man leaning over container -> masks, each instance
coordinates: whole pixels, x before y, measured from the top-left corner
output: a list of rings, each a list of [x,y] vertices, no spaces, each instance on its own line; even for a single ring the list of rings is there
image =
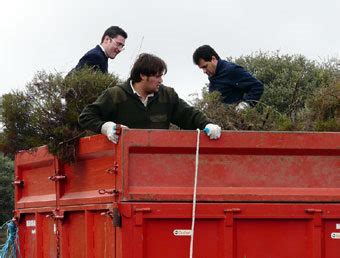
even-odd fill
[[[227,104],[237,103],[236,111],[241,111],[249,107],[255,106],[259,100],[264,90],[263,84],[242,67],[234,63],[222,60],[213,48],[208,45],[203,45],[195,50],[193,57],[194,63],[208,75],[209,82],[209,92],[216,91],[220,92],[224,103]]]
[[[124,127],[146,129],[169,129],[170,123],[177,125],[182,129],[193,130],[198,128],[202,129],[206,132],[210,139],[218,139],[221,133],[221,129],[218,125],[211,123],[203,113],[188,104],[178,96],[174,89],[163,85],[163,76],[167,71],[166,63],[158,57],[151,54],[142,53],[135,62],[131,70],[129,79],[123,84],[105,90],[98,98],[95,102],[85,107],[80,115],[79,120],[80,126],[84,129],[88,129],[97,133],[101,133],[107,136],[110,141],[117,143],[119,139],[115,129],[118,123]]]

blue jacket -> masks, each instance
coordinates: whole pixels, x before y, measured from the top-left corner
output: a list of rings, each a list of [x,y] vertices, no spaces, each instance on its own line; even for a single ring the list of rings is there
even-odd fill
[[[108,59],[103,51],[99,45],[97,45],[97,46],[86,53],[79,61],[77,65],[73,70],[79,70],[83,68],[86,64],[89,67],[93,67],[94,70],[98,70],[102,72],[103,73],[107,73],[108,71]]]
[[[218,91],[221,93],[224,103],[228,104],[235,103],[242,101],[246,101],[248,103],[252,106],[256,105],[262,94],[264,89],[263,84],[254,77],[242,67],[236,64],[220,59],[217,64],[216,71],[214,76],[209,77],[210,84],[209,85],[209,92]]]

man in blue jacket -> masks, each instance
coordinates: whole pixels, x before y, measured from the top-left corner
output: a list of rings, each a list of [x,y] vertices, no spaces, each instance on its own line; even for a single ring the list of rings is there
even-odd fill
[[[113,59],[124,49],[125,41],[127,37],[127,33],[124,30],[117,26],[110,26],[104,33],[102,37],[100,45],[98,45],[94,48],[87,52],[79,61],[75,68],[72,69],[71,73],[75,70],[79,70],[86,66],[92,68],[93,70],[100,71],[103,73],[108,73],[108,58]]]
[[[242,67],[236,64],[221,59],[214,49],[208,45],[203,45],[195,50],[193,57],[194,63],[208,75],[209,82],[209,92],[216,91],[220,92],[224,103],[229,104],[237,103],[236,110],[239,111],[243,110],[249,107],[255,106],[264,91],[263,84]]]

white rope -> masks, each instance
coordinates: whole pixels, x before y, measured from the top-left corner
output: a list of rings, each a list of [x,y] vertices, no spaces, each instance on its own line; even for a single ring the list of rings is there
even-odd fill
[[[200,134],[200,129],[197,129],[197,135],[196,152],[195,169],[194,188],[193,199],[192,218],[191,232],[190,249],[190,258],[193,258],[193,252],[194,236],[194,232],[196,207],[196,203],[197,185],[198,172],[199,158],[199,152]]]

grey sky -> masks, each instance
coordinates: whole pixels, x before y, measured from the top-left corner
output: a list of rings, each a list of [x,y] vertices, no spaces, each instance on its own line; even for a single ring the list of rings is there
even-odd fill
[[[82,55],[99,43],[104,30],[111,25],[119,25],[128,32],[128,37],[125,50],[114,59],[109,61],[109,71],[118,74],[122,79],[127,77],[131,66],[141,46],[141,52],[155,53],[168,63],[168,72],[164,79],[164,84],[175,88],[181,97],[186,98],[189,93],[199,93],[207,78],[192,62],[192,53],[201,44],[210,44],[223,57],[230,56],[234,57],[258,51],[273,51],[278,50],[282,53],[301,54],[318,61],[333,57],[339,57],[340,49],[340,36],[339,32],[340,18],[340,0],[294,0],[277,1],[263,0],[250,1],[213,0],[207,1],[194,0],[150,1],[136,1],[128,0],[122,1],[56,0],[35,0],[25,1],[13,0],[11,1],[1,1],[0,18],[1,39],[0,44],[0,95],[9,92],[13,89],[23,89],[26,83],[32,79],[36,71],[44,69],[49,72],[57,71],[66,73],[75,66]]]

